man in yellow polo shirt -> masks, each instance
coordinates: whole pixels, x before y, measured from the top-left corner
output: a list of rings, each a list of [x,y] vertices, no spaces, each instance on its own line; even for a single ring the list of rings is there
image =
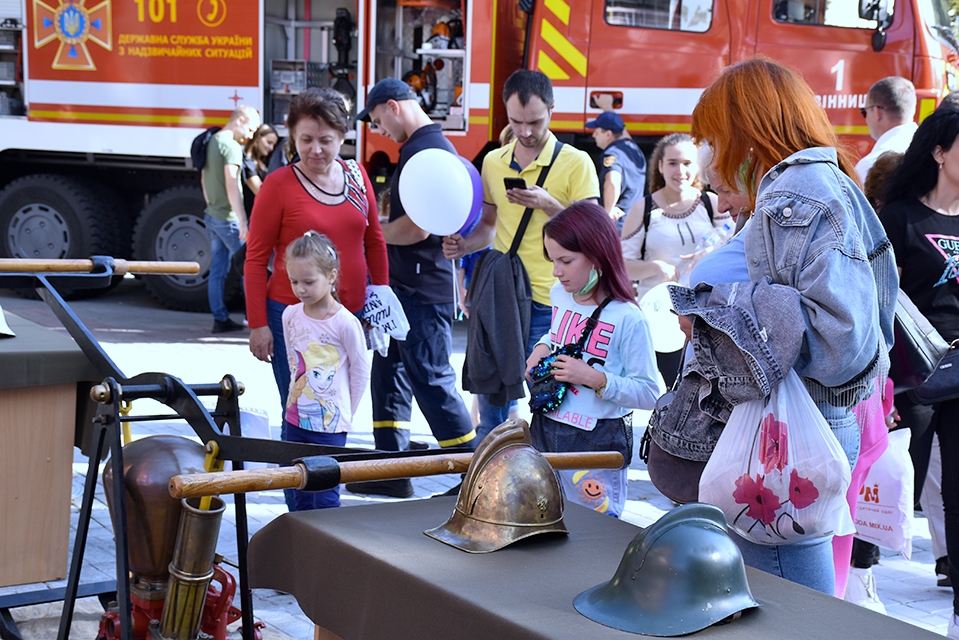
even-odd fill
[[[594,164],[587,153],[564,144],[553,163],[543,188],[536,185],[541,170],[550,164],[557,139],[549,128],[554,103],[552,85],[547,76],[538,71],[518,70],[507,79],[503,94],[509,123],[515,136],[514,142],[488,153],[483,162],[484,205],[481,220],[466,239],[457,234],[444,238],[444,252],[447,258],[456,259],[493,244],[495,249],[505,253],[509,250],[526,208],[534,208],[533,213],[517,252],[530,278],[533,299],[526,358],[535,344],[550,329],[551,313],[549,291],[554,282],[551,263],[543,256],[542,229],[547,220],[578,200],[598,200],[599,186]],[[508,418],[509,408],[492,405],[486,396],[479,396],[480,424],[477,428],[477,440]],[[506,188],[503,178],[523,178],[527,188]]]

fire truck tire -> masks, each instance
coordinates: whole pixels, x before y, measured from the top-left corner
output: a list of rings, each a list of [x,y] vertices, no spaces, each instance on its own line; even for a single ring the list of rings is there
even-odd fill
[[[116,237],[112,230],[114,226],[112,215],[103,215],[107,208],[95,192],[74,178],[52,174],[35,174],[19,178],[8,184],[0,193],[0,256],[4,257],[49,259],[72,258],[85,258],[94,255],[113,255]],[[62,288],[58,291],[65,297],[74,298],[96,294],[104,290],[77,289],[73,290]],[[35,297],[31,289],[20,293]]]
[[[135,220],[131,212],[131,207],[116,189],[104,182],[98,181],[89,181],[88,185],[96,194],[104,211],[110,218],[114,247],[111,254],[114,258],[131,259],[132,230]]]
[[[200,273],[192,275],[143,276],[144,284],[153,297],[166,307],[177,310],[209,312],[207,285],[210,267],[210,250],[209,239],[204,221],[205,202],[200,187],[178,186],[163,191],[153,197],[140,214],[133,233],[133,255],[135,260],[160,261],[196,261],[200,266]],[[242,286],[239,270],[232,269],[227,279],[225,295],[228,304],[236,300]]]

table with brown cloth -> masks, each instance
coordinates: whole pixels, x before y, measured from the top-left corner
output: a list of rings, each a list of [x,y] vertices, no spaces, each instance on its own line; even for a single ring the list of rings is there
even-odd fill
[[[571,604],[576,594],[612,578],[630,541],[643,529],[577,505],[567,504],[564,518],[570,534],[540,534],[489,554],[470,554],[425,536],[422,532],[445,522],[454,508],[455,497],[440,498],[285,514],[274,520],[252,537],[249,555],[251,586],[290,592],[311,621],[346,640],[455,638],[459,640],[625,638],[638,636],[598,624],[578,613]],[[938,638],[930,632],[747,567],[747,575],[753,595],[764,606],[747,611],[733,623],[708,627],[696,637],[766,640],[770,637],[814,639],[898,637]]]
[[[91,384],[101,378],[96,369],[68,334],[53,331],[7,312],[5,318],[16,336],[0,338],[0,501],[0,586],[57,580],[66,576],[69,544],[73,450],[81,414],[85,415],[83,396],[88,397]]]

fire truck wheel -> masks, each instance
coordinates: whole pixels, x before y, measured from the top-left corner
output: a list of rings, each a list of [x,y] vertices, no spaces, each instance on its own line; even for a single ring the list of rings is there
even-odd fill
[[[34,174],[15,179],[0,192],[0,257],[51,259],[86,258],[95,255],[112,255],[115,248],[114,222],[111,215],[103,215],[105,207],[95,192],[74,178],[52,174]],[[57,288],[64,297],[74,298],[98,293],[104,290]],[[32,297],[36,297],[31,289],[17,292]]]
[[[146,287],[157,300],[166,307],[177,310],[207,312],[209,308],[206,288],[210,266],[210,244],[204,221],[205,202],[199,187],[179,186],[165,190],[154,196],[140,214],[133,235],[133,255],[136,260],[157,261],[194,261],[200,265],[200,273],[192,275],[143,276],[143,280]],[[235,300],[241,289],[241,273],[234,267],[228,276],[225,294],[228,304]]]

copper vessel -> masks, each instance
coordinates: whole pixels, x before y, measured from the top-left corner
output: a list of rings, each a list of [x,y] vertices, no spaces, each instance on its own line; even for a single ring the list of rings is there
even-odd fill
[[[142,438],[123,447],[124,476],[126,491],[126,527],[129,552],[129,570],[145,582],[166,585],[175,546],[182,507],[179,500],[169,496],[168,485],[173,475],[203,473],[205,456],[202,444],[180,436],[162,435]],[[115,532],[117,528],[114,512],[112,467],[108,461],[101,476]]]

